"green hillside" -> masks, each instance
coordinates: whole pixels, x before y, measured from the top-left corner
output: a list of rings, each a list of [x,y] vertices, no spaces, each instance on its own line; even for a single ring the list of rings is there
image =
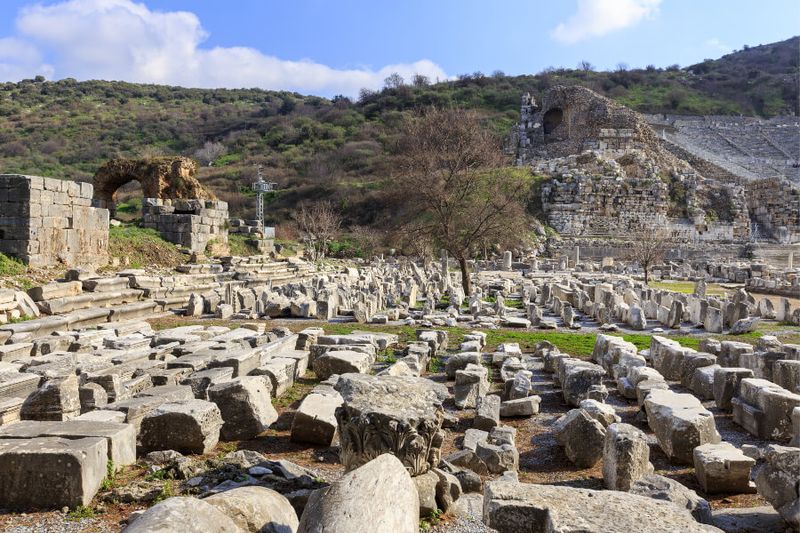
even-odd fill
[[[434,85],[421,78],[375,92],[364,91],[355,102],[341,96],[333,99],[264,90],[208,90],[100,81],[78,82],[70,79],[53,82],[38,79],[0,85],[0,172],[27,173],[88,181],[98,167],[111,157],[181,154],[198,157],[205,162],[200,179],[230,205],[234,214],[247,215],[253,200],[246,191],[256,164],[263,164],[266,177],[286,188],[271,197],[269,214],[280,221],[299,200],[332,199],[347,216],[350,224],[370,225],[382,215],[383,191],[392,180],[389,153],[396,124],[403,114],[428,105],[456,105],[479,110],[501,135],[517,120],[520,97],[525,90],[536,94],[556,84],[582,84],[640,111],[688,114],[738,114],[760,116],[798,112],[798,62],[800,37],[778,43],[750,48],[693,66],[597,72],[590,69],[549,69],[536,75],[512,76],[476,73]]]

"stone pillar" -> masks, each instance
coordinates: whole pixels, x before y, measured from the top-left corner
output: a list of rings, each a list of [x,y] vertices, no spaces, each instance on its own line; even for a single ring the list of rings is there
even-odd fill
[[[794,252],[792,251],[790,251],[788,255],[788,269],[794,269],[793,264]]]
[[[512,269],[512,252],[510,251],[505,251],[503,254],[503,270],[506,271],[511,271]]]
[[[576,267],[580,261],[580,250],[579,246],[576,246],[575,251],[575,256],[574,261]]]

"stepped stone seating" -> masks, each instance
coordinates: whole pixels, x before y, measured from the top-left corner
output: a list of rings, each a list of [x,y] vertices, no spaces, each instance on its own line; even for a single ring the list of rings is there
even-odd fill
[[[713,416],[709,411],[705,409],[697,398],[690,394],[681,394],[666,390],[652,390],[644,401],[648,423],[655,434],[660,447],[668,457],[682,463],[691,464],[693,460],[693,452],[696,447],[707,443],[716,444],[720,442],[721,438],[716,428]]]

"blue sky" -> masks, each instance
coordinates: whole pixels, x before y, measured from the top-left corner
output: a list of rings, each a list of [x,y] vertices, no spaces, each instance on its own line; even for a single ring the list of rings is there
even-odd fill
[[[0,79],[13,81],[43,73],[48,78],[109,79],[208,87],[259,87],[325,95],[357,93],[360,87],[379,88],[387,74],[396,70],[408,78],[416,71],[437,79],[470,72],[502,70],[508,74],[536,73],[549,66],[573,67],[585,59],[600,68],[612,68],[622,61],[630,66],[690,64],[743,47],[786,39],[800,32],[800,3],[796,0],[577,0],[542,1],[538,0],[408,0],[397,2],[346,0],[333,1],[181,0],[3,0],[0,4]]]

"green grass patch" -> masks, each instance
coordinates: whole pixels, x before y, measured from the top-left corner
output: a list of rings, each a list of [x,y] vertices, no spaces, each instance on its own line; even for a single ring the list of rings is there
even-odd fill
[[[694,291],[695,283],[690,281],[650,281],[648,284],[649,287],[658,289],[667,290],[679,293],[688,294],[692,294]],[[726,290],[718,284],[711,283],[706,286],[706,294],[710,296],[720,296],[725,294]]]
[[[109,253],[120,260],[120,265],[132,268],[141,268],[149,266],[166,267],[173,267],[184,262],[185,257],[175,245],[164,240],[155,229],[143,228],[133,225],[124,225],[109,228]]]
[[[27,268],[23,263],[16,259],[8,256],[0,252],[0,277],[22,276],[27,273]]]
[[[250,242],[248,242],[253,240],[248,236],[243,234],[234,233],[228,235],[228,245],[231,255],[238,256],[247,256],[260,255],[258,248]]]
[[[500,343],[513,342],[518,343],[523,351],[531,351],[539,341],[550,341],[563,352],[573,356],[586,357],[591,355],[597,335],[593,333],[561,332],[557,331],[521,331],[509,329],[498,329],[496,330],[484,330],[487,335],[487,351],[493,351]],[[408,326],[395,326],[360,324],[326,324],[322,326],[328,334],[348,334],[355,330],[380,331],[397,334],[401,343],[407,343],[416,339],[416,327]],[[652,335],[644,334],[624,334],[620,336],[625,340],[633,343],[639,350],[649,348]],[[449,332],[449,347],[455,350],[469,331],[465,329],[443,327],[433,329],[442,329]],[[684,336],[670,336],[683,346],[695,349],[699,347],[701,338]]]

